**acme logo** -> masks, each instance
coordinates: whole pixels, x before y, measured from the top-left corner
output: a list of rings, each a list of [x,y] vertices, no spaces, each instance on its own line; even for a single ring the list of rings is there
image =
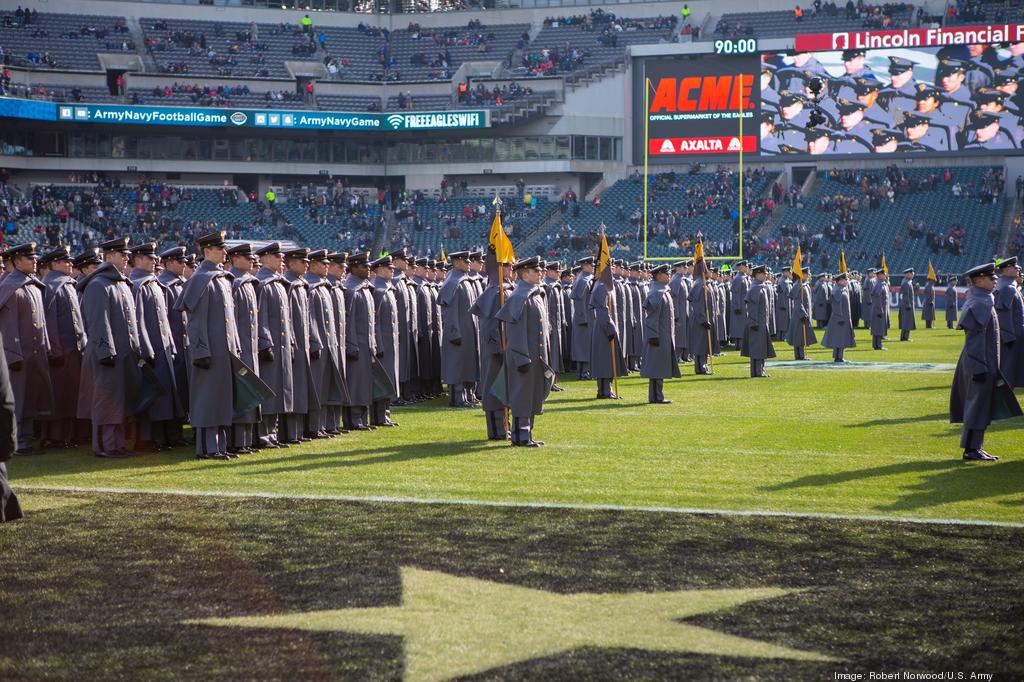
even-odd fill
[[[662,78],[658,80],[655,94],[650,104],[650,113],[685,111],[736,111],[748,109],[754,77],[748,74],[737,75],[684,77],[680,79],[672,78]]]

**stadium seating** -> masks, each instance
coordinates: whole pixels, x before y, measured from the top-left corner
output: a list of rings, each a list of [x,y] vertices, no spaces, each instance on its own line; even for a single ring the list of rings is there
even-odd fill
[[[449,251],[465,246],[486,244],[491,225],[490,209],[494,197],[474,196],[461,196],[444,200],[424,198],[401,207],[396,213],[397,233],[402,236],[392,238],[393,242],[403,241],[409,245],[415,253],[436,255],[440,253],[442,247]],[[536,207],[524,209],[522,201],[513,195],[502,195],[507,214],[503,222],[518,250],[526,254],[520,247],[526,237],[532,234],[550,218],[557,208],[557,204],[546,197],[536,197]],[[472,211],[485,206],[485,216],[474,213],[471,219],[464,218],[466,206]],[[416,229],[417,222],[423,229]]]
[[[638,223],[643,203],[643,183],[640,177],[617,181],[600,195],[600,206],[584,201],[578,202],[579,216],[574,216],[571,207],[566,207],[564,214],[553,226],[524,245],[524,252],[553,255],[570,261],[593,252],[593,243],[582,244],[577,238],[575,246],[558,240],[564,224],[570,225],[569,233],[588,236],[591,243],[602,223],[613,244],[613,256],[636,259],[643,256],[643,235]],[[687,191],[691,191],[693,202],[702,203],[716,182],[716,173],[675,174],[672,189],[649,197],[648,255],[654,257],[681,257],[693,251],[687,243],[699,233],[708,244],[734,239],[732,211],[738,209],[737,193],[740,178],[733,174],[731,191],[723,201],[729,215],[724,217],[722,207],[710,208],[692,217],[686,217]],[[672,240],[665,235],[656,234],[653,228],[657,211],[677,210],[681,213],[678,246],[671,246]],[[768,188],[774,176],[767,172],[748,183],[744,192],[751,197],[760,197]]]
[[[16,17],[14,11],[7,10],[0,17],[0,44],[6,53],[10,53],[9,65],[70,70],[97,71],[101,67],[96,53],[126,51],[135,52],[137,47],[133,43],[121,17],[113,16],[79,15],[38,12],[30,24]],[[52,58],[54,62],[48,64],[41,61],[45,52]]]
[[[627,46],[632,45],[665,42],[671,39],[675,27],[654,28],[654,24],[668,22],[666,18],[654,17],[631,19],[628,28],[614,33],[615,39],[613,44],[600,30],[588,30],[580,24],[570,24],[552,23],[544,27],[523,51],[525,62],[534,65],[543,60],[542,51],[546,50],[556,53],[560,59],[556,61],[552,70],[539,70],[534,66],[518,65],[512,72],[517,75],[565,75],[569,81],[577,81],[621,63],[625,60]],[[566,47],[583,51],[582,59],[575,62],[566,53]]]
[[[848,267],[861,270],[878,265],[877,253],[884,252],[890,269],[914,267],[921,271],[926,269],[929,259],[938,272],[952,272],[960,270],[965,262],[979,262],[991,257],[994,244],[987,233],[992,229],[1000,229],[1005,203],[1001,196],[995,202],[981,203],[977,198],[955,197],[952,192],[952,184],[942,182],[932,190],[896,196],[894,203],[883,201],[878,209],[857,211],[854,216],[858,238],[844,245],[824,239],[820,250],[829,254],[831,267],[835,265],[841,246],[845,252]],[[822,197],[840,195],[859,198],[862,194],[859,184],[849,184],[826,177],[812,195],[805,198],[803,208],[781,208],[769,236],[782,241],[781,225],[806,224],[808,237],[823,232],[836,218],[836,213],[819,211],[818,205]],[[967,232],[962,244],[964,255],[958,256],[943,249],[934,252],[928,248],[925,238],[913,238],[905,231],[907,219],[923,220],[926,229],[945,235],[955,223],[963,226]],[[970,184],[976,191],[989,167],[957,167],[952,169],[953,183]],[[943,170],[934,168],[912,168],[903,170],[909,180],[913,181]],[[871,169],[864,172],[884,177],[884,169]],[[902,240],[902,250],[896,250],[894,242],[898,234]],[[816,255],[812,262],[817,272],[819,262]],[[864,257],[856,256],[863,251]]]
[[[759,38],[790,37],[797,33],[823,33],[880,29],[882,26],[878,17],[860,17],[848,18],[842,4],[836,3],[840,5],[833,13],[822,11],[813,15],[810,7],[805,7],[805,13],[801,22],[795,20],[793,10],[760,12],[726,13],[721,16],[713,33],[705,36],[705,41],[723,37],[755,36]],[[884,12],[891,20],[891,24],[885,28],[908,28],[913,10],[912,5],[899,3],[885,6]]]
[[[403,29],[392,32],[390,38],[391,57],[396,61],[395,68],[401,75],[400,80],[448,80],[462,63],[470,61],[505,61],[515,48],[520,36],[530,30],[530,24],[505,24],[501,25],[484,25],[476,28],[458,27],[433,27],[429,29]],[[448,55],[447,66],[448,76],[444,76],[444,67],[439,64],[431,67],[430,63]],[[414,55],[420,55],[426,59],[426,64],[414,65],[411,61]]]

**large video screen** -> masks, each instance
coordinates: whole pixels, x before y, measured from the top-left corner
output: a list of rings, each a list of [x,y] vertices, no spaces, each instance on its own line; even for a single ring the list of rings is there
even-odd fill
[[[757,82],[758,58],[756,54],[741,56],[716,56],[707,54],[638,59],[634,79],[635,120],[636,162],[642,163],[645,148],[650,162],[678,162],[694,155],[737,155],[741,152],[754,153],[757,149]]]
[[[875,45],[870,34],[839,34],[830,44],[848,49],[761,54],[759,146],[761,156],[794,155],[942,153],[1011,153],[1021,148],[1024,136],[1020,115],[1024,107],[1020,83],[1024,78],[1024,41],[926,45],[930,34],[923,31],[921,36],[886,41],[887,47],[865,48],[859,45]],[[1004,37],[980,31],[962,37]]]

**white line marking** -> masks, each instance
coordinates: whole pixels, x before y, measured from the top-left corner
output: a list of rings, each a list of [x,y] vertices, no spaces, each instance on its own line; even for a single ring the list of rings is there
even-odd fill
[[[1024,528],[1023,522],[916,517],[755,510],[702,509],[698,508],[543,502],[522,502],[467,499],[441,499],[389,496],[360,496],[317,494],[291,494],[260,492],[218,491],[200,491],[173,489],[160,490],[98,487],[29,485],[18,485],[17,490],[49,492],[172,495],[199,497],[232,498],[285,499],[366,503],[412,504],[565,510],[635,512],[749,517],[772,517],[924,524]]]

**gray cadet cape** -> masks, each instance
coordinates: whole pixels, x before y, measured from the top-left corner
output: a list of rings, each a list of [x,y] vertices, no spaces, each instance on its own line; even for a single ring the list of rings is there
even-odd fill
[[[595,278],[590,296],[589,306],[594,310],[595,319],[592,327],[590,365],[591,379],[609,379],[615,376],[613,369],[621,373],[623,369],[619,360],[621,340],[615,318],[609,308],[609,299],[613,307],[618,305],[613,292],[609,293],[604,284]],[[612,339],[614,339],[616,367],[613,368]]]
[[[828,308],[829,290],[825,281],[820,280],[815,282],[812,288],[813,298],[813,312],[812,319],[816,321],[827,322],[828,318]]]
[[[907,331],[916,329],[915,306],[915,287],[912,280],[904,279],[900,288],[900,296],[898,321],[900,330]]]
[[[399,397],[400,387],[399,380],[401,365],[400,355],[401,351],[400,331],[401,327],[399,304],[393,284],[381,278],[375,278],[373,293],[376,310],[376,341],[378,352],[383,350],[383,355],[379,361],[395,389],[395,393],[390,396],[390,400],[395,400]]]
[[[790,346],[809,346],[817,343],[817,338],[815,334],[811,316],[812,312],[812,297],[810,287],[805,281],[799,284],[794,284],[790,289],[789,297],[792,305],[791,310],[790,320],[785,340]]]
[[[547,365],[549,329],[543,288],[520,280],[502,308],[497,312],[497,319],[505,323],[507,345],[504,354],[504,363],[508,370],[507,400],[513,418],[528,418],[543,413],[543,403],[549,393],[554,380],[554,374]]]
[[[934,321],[936,309],[936,297],[935,292],[934,283],[931,279],[927,280],[923,290],[922,315],[922,320],[926,321]]]
[[[377,351],[376,314],[372,283],[349,273],[344,285],[347,320],[345,344],[348,396],[347,407],[370,407],[373,401],[373,364]]]
[[[2,362],[0,366],[0,523],[17,520],[23,516],[18,500],[8,481],[4,462],[10,460],[16,449],[17,428],[15,411],[14,398],[10,383],[9,372],[6,362]],[[0,355],[4,355],[3,338],[0,335]]]
[[[476,286],[473,279],[453,267],[448,274],[438,296],[442,319],[441,378],[443,383],[453,385],[479,381],[479,363],[477,343],[479,338],[476,318],[469,312],[476,298]]]
[[[286,268],[283,274],[284,280],[290,284],[289,295],[293,336],[295,340],[295,351],[293,358],[294,414],[304,414],[320,408],[320,397],[317,391],[319,387],[314,383],[311,362],[311,352],[325,350],[317,329],[310,321],[309,286],[305,279]]]
[[[73,279],[55,270],[49,270],[42,281],[47,288],[44,300],[46,318],[51,346],[51,357],[59,357],[63,360],[59,367],[49,367],[54,402],[52,417],[58,419],[75,419],[77,415],[77,404],[81,377],[82,357],[87,341],[79,300]]]
[[[1013,388],[1024,386],[1024,299],[1014,279],[1010,277],[1000,276],[994,291],[995,309],[998,318],[1000,334],[1001,354],[1000,366],[1005,379]]]
[[[834,283],[831,293],[831,315],[821,341],[823,347],[832,348],[850,348],[856,346],[855,336],[852,324],[852,317],[850,301],[850,292],[846,287]]]
[[[232,358],[241,358],[241,349],[237,330],[232,291],[233,276],[210,261],[204,260],[186,283],[174,308],[187,312],[187,332],[192,363],[198,359],[209,358],[211,364],[207,370],[191,365],[189,384],[190,422],[194,428],[213,428],[230,426],[233,422],[233,407],[234,373]]]
[[[398,375],[395,382],[396,391],[400,391],[398,382],[408,382],[412,377],[412,372],[416,367],[417,357],[417,349],[415,341],[417,330],[417,318],[415,288],[411,286],[404,273],[393,267],[393,278],[390,284],[395,300],[397,320],[397,335],[399,347],[398,356]]]
[[[776,353],[773,345],[770,325],[771,301],[767,285],[754,278],[750,278],[750,284],[744,303],[746,312],[741,330],[741,356],[756,360],[762,360],[776,357]]]
[[[95,426],[124,424],[130,416],[133,406],[129,404],[129,388],[134,382],[134,377],[140,357],[145,357],[135,311],[134,299],[128,279],[122,275],[112,263],[104,262],[76,285],[80,293],[83,318],[86,328],[87,340],[84,354],[77,417],[91,420]],[[114,357],[114,367],[100,365],[100,360]]]
[[[644,305],[647,293],[642,282],[635,278],[629,278],[626,282],[626,289],[629,296],[630,308],[629,322],[630,342],[627,355],[640,357],[643,353],[645,348],[644,327]]]
[[[470,312],[479,318],[480,346],[480,365],[482,393],[482,410],[487,411],[503,410],[504,405],[489,391],[503,370],[503,361],[504,353],[501,340],[501,322],[496,318],[501,306],[498,286],[495,284],[487,287],[472,305]],[[505,300],[509,301],[512,291],[511,285],[505,284]]]
[[[165,290],[159,283],[155,275],[141,269],[133,269],[129,275],[134,291],[136,315],[139,328],[144,331],[152,350],[154,361],[153,369],[163,389],[163,393],[155,399],[145,414],[146,418],[155,421],[167,420],[184,417],[184,407],[178,397],[178,390],[175,379],[175,360],[178,350],[174,341],[167,313]]]
[[[336,306],[334,299],[333,287],[328,280],[307,271],[305,278],[309,286],[309,315],[310,323],[316,330],[316,336],[322,344],[320,356],[310,360],[311,376],[321,406],[342,406],[345,390],[339,356],[341,353],[337,322],[335,318]]]
[[[440,368],[434,365],[434,355],[432,344],[436,339],[437,331],[435,317],[435,306],[433,300],[433,289],[427,281],[420,277],[414,276],[411,280],[415,287],[416,302],[414,310],[417,316],[416,328],[417,332],[416,347],[418,379],[425,381],[438,374]]]
[[[326,279],[329,284],[335,324],[334,341],[337,353],[336,362],[341,379],[342,397],[341,405],[347,404],[347,362],[345,350],[347,315],[344,288],[342,280],[329,274]]]
[[[185,315],[183,311],[175,310],[174,305],[180,295],[186,281],[183,277],[176,275],[167,269],[158,274],[157,280],[163,288],[165,296],[165,301],[171,336],[175,342],[176,354],[174,362],[175,376],[175,383],[178,400],[184,411],[188,412],[188,375],[191,364],[188,352]]]
[[[571,360],[575,362],[589,362],[591,354],[591,337],[593,333],[594,313],[589,304],[590,292],[590,284],[593,279],[593,274],[581,271],[573,282],[570,297],[572,305]]]
[[[747,295],[752,285],[753,280],[744,273],[737,271],[732,281],[730,291],[730,303],[732,307],[729,311],[728,323],[729,338],[743,338],[745,329],[747,325],[747,316],[744,307]]]
[[[774,339],[780,341],[784,341],[788,333],[793,302],[790,296],[790,292],[793,286],[791,281],[787,278],[782,276],[775,285],[775,305],[774,309],[775,317],[775,325],[776,333]]]
[[[270,350],[273,356],[272,360],[259,362],[259,378],[273,390],[275,395],[263,401],[260,407],[261,413],[265,416],[294,413],[294,392],[292,356],[295,352],[295,343],[293,337],[289,296],[290,286],[281,275],[264,267],[257,272],[256,276],[259,281],[258,292],[258,351]]]
[[[861,294],[861,318],[865,321],[865,326],[869,327],[873,318],[872,308],[873,296],[873,290],[876,282],[873,278],[869,278],[862,281]]]
[[[963,423],[965,428],[984,430],[993,420],[1021,416],[1021,408],[1012,390],[1000,371],[999,318],[994,312],[994,299],[990,293],[978,287],[971,287],[960,315],[959,328],[965,330],[965,342],[957,363],[950,395],[950,423]],[[976,382],[975,377],[982,379]]]
[[[563,361],[562,337],[566,323],[565,318],[564,302],[562,296],[560,280],[545,277],[541,284],[544,289],[548,313],[549,331],[549,353],[548,364],[557,374],[566,371]],[[483,336],[483,328],[480,335]]]
[[[235,313],[235,319],[241,352],[240,360],[259,377],[258,349],[262,344],[270,345],[269,330],[259,328],[258,301],[257,291],[260,281],[251,274],[231,267],[229,271],[234,278],[232,282],[232,291]],[[261,421],[261,409],[257,407],[234,417],[234,423],[255,424]]]
[[[677,349],[689,351],[689,295],[692,281],[677,273],[670,278],[669,287],[674,301],[675,339]]]
[[[715,283],[709,281],[706,286],[703,278],[698,277],[693,280],[689,295],[689,321],[688,330],[689,350],[692,355],[708,356],[718,352],[720,340],[716,319],[716,305],[713,288]],[[710,324],[710,330],[704,325]]]
[[[18,420],[49,417],[53,411],[50,370],[48,362],[51,351],[44,304],[45,285],[34,276],[27,276],[19,270],[13,270],[0,283],[0,335],[4,340],[5,359],[8,366],[16,362],[21,364],[20,369],[9,371]]]
[[[681,376],[676,349],[675,331],[676,327],[675,308],[669,285],[665,285],[655,281],[651,283],[650,289],[644,301],[642,331],[644,341],[640,375],[644,378],[663,379]]]
[[[956,322],[958,318],[958,301],[956,288],[954,283],[950,282],[947,287],[945,293],[945,318],[947,322]]]

